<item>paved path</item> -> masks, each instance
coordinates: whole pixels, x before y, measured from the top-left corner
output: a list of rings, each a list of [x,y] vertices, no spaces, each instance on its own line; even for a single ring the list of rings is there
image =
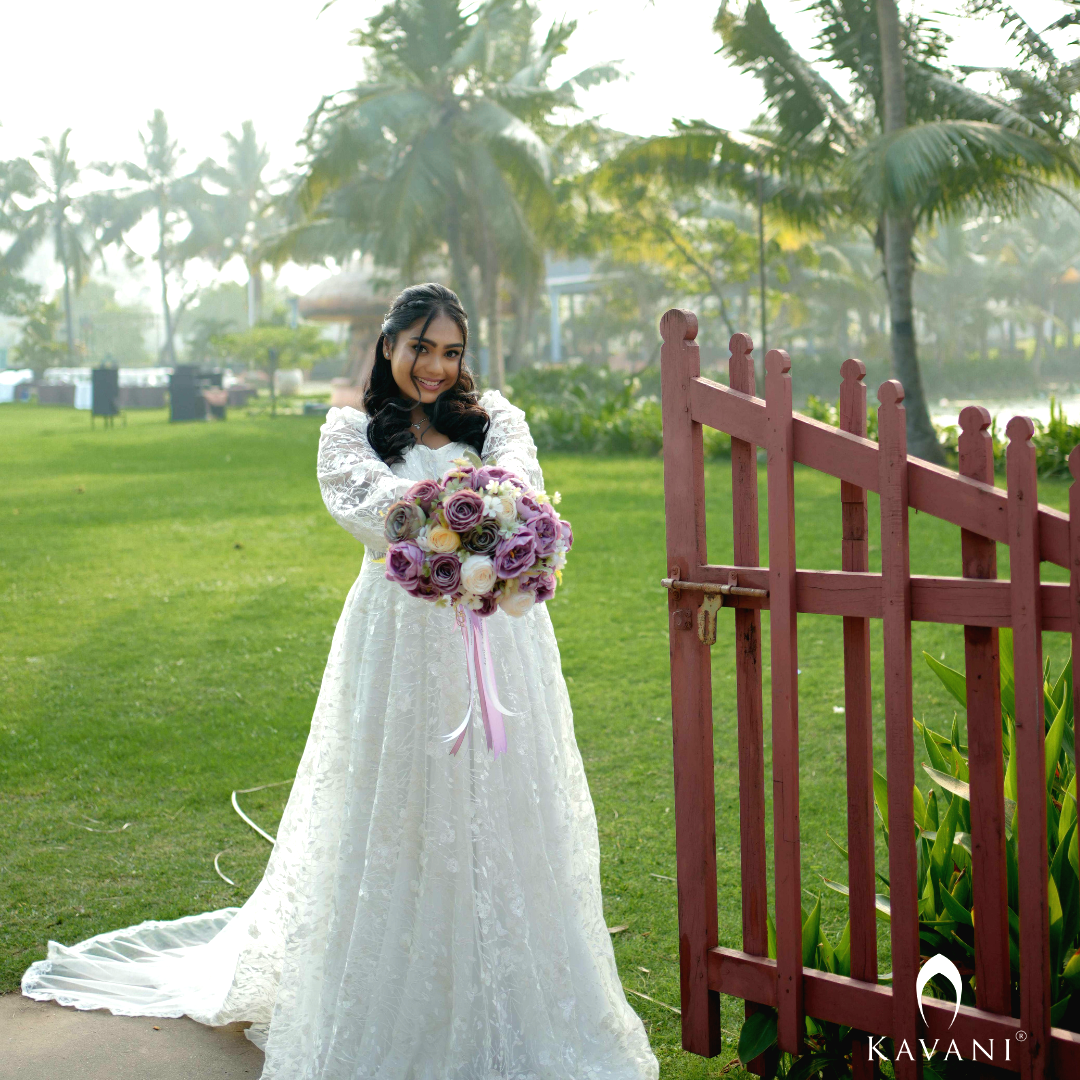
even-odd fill
[[[18,994],[0,995],[0,1080],[208,1080],[258,1080],[264,1056],[244,1035],[240,1025],[210,1028],[186,1018],[174,1019],[117,1017],[103,1010],[85,1011],[30,1000]]]

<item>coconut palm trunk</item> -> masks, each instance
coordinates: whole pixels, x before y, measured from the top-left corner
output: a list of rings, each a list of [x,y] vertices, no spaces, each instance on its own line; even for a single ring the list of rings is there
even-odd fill
[[[247,261],[248,278],[247,293],[248,315],[248,324],[249,328],[257,325],[262,319],[263,291],[263,281],[260,260],[250,255]]]
[[[930,419],[921,380],[915,333],[912,288],[914,223],[910,209],[900,206],[889,206],[884,213],[884,260],[890,312],[892,370],[904,387],[909,451],[916,456],[940,463],[945,460]],[[898,10],[895,0],[877,0],[877,16],[882,58],[882,108],[883,130],[887,134],[906,128],[906,92]]]
[[[500,270],[497,253],[489,246],[485,261],[485,271],[483,285],[489,356],[488,381],[492,387],[501,391],[504,389],[505,376],[501,324],[499,314],[499,300]]]
[[[74,363],[75,347],[72,307],[70,270],[65,257],[61,256],[63,265],[64,279],[64,298],[65,320],[66,340],[69,363]]]
[[[166,248],[167,236],[167,230],[164,200],[164,195],[159,192],[158,203],[159,247],[157,255],[160,272],[162,308],[165,325],[165,345],[164,352],[166,363],[172,366],[176,366],[176,358],[174,344],[172,314],[168,303],[167,262]]]

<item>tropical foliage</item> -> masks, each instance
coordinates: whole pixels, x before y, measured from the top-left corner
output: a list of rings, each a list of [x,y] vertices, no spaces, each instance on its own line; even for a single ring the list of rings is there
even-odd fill
[[[821,225],[846,222],[864,229],[882,252],[890,297],[893,368],[905,386],[911,450],[929,458],[940,457],[922,390],[916,348],[911,282],[916,228],[937,226],[959,214],[993,210],[1014,214],[1055,181],[1074,182],[1078,170],[1062,128],[1061,103],[1053,115],[1036,114],[1023,102],[976,92],[943,61],[947,39],[933,20],[913,14],[900,26],[902,121],[889,121],[885,12],[896,9],[891,0],[814,0],[810,7],[818,19],[819,33],[812,59],[798,54],[774,23],[762,0],[750,0],[743,8],[722,5],[714,26],[723,40],[722,51],[737,67],[759,78],[768,110],[749,132],[739,133],[702,121],[680,124],[674,135],[631,143],[610,167],[616,173],[660,176],[681,188],[725,188],[767,208],[773,219]],[[823,74],[827,68],[839,69],[851,83],[844,94]]]
[[[504,280],[524,297],[535,297],[543,278],[543,259],[554,216],[552,148],[555,110],[574,110],[577,90],[614,76],[611,67],[593,67],[555,87],[547,84],[551,61],[564,52],[575,22],[556,23],[539,42],[532,32],[539,10],[526,0],[490,0],[474,10],[460,0],[392,0],[357,35],[355,43],[370,50],[364,79],[355,89],[323,99],[311,117],[304,142],[309,156],[294,199],[304,218],[274,249],[278,257],[345,256],[358,249],[370,251],[379,265],[400,268],[405,278],[415,278],[424,266],[443,265],[471,311],[478,291],[487,328],[491,383],[502,386],[501,302]]]
[[[276,414],[276,374],[279,369],[307,369],[320,359],[335,354],[339,346],[322,336],[318,327],[310,325],[291,327],[281,324],[263,323],[238,332],[217,335],[210,338],[209,345],[222,361],[237,363],[247,369],[261,370],[268,375],[271,395],[271,411]]]
[[[80,170],[73,159],[68,146],[69,128],[55,144],[48,138],[42,139],[42,148],[33,155],[34,163],[21,159],[1,164],[0,173],[0,233],[9,233],[13,239],[0,257],[0,304],[4,293],[20,295],[24,303],[29,297],[29,289],[15,277],[44,243],[50,243],[63,273],[62,291],[66,349],[69,359],[75,356],[75,337],[72,313],[72,293],[80,288],[88,276],[91,261],[99,246],[94,217],[95,199],[91,196],[77,197],[74,192],[80,181]],[[22,311],[36,325],[31,334],[39,335],[44,325],[40,309]],[[43,355],[44,342],[37,338],[36,355]]]
[[[917,784],[913,793],[918,856],[919,930],[923,956],[941,953],[954,963],[962,975],[962,1003],[975,1005],[974,937],[977,914],[973,909],[969,765],[959,717],[954,713],[948,737],[915,721],[916,736],[927,757],[922,763],[925,793]],[[1047,783],[1047,824],[1052,1024],[1080,1031],[1080,862],[1077,843],[1077,787],[1072,657],[1055,676],[1048,657],[1044,669],[1045,754]],[[1013,1006],[1019,1008],[1019,915],[1016,734],[1011,630],[999,630],[1001,693],[1008,914]],[[807,1018],[808,1054],[796,1063],[788,1063],[787,1077],[846,1076],[851,1049],[851,1030]],[[850,923],[834,946],[820,928],[820,899],[804,918],[803,939],[804,965],[843,975],[850,974]],[[766,1009],[745,1021],[739,1053],[744,1063],[772,1048],[775,1065],[775,1012]],[[924,653],[924,659],[962,709],[966,707],[966,676]],[[889,844],[888,781],[875,771],[874,797],[883,839]],[[927,1068],[940,1076],[965,1075],[962,1061],[932,1061]],[[885,891],[876,897],[879,917],[891,918],[887,876],[877,873]],[[938,975],[927,986],[931,994],[948,998],[953,991]],[[846,896],[848,887],[824,878],[824,885]],[[775,956],[774,933],[770,933],[770,956]]]

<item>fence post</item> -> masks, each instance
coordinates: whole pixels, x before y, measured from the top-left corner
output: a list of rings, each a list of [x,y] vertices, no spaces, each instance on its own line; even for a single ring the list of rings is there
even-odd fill
[[[920,956],[916,847],[913,800],[914,770],[908,484],[904,391],[898,380],[888,380],[878,390],[879,476],[882,576],[885,719],[886,728],[893,999],[894,1072],[898,1080],[915,1080],[919,1076],[918,1009],[916,986]]]
[[[781,1050],[794,1054],[802,1052],[804,1033],[803,1008],[801,874],[800,865],[797,624],[794,498],[794,433],[789,355],[782,350],[770,350],[766,356],[766,407],[771,658],[776,932],[777,936],[777,976],[778,1042]]]
[[[970,803],[972,846],[972,890],[976,924],[975,935],[976,1001],[979,1008],[1005,1015],[1011,1014],[1011,971],[1010,967],[1003,783],[1002,736],[998,631],[992,627],[965,626],[966,711],[971,798]],[[989,431],[991,416],[985,408],[970,405],[960,412],[959,473],[992,486],[994,479],[993,441]],[[962,572],[965,578],[993,579],[997,577],[996,541],[961,529]]]
[[[669,591],[669,617],[679,925],[683,1048],[706,1058],[716,1055],[721,1048],[721,1014],[719,993],[708,988],[708,952],[718,944],[714,771],[710,650],[694,631],[701,593]],[[668,574],[690,580],[706,559],[703,443],[701,426],[691,420],[691,382],[700,372],[696,316],[691,312],[672,308],[661,319],[661,364]]]
[[[1071,451],[1069,458],[1069,467],[1073,481],[1070,487],[1069,505],[1070,533],[1069,559],[1070,563],[1071,635],[1071,650],[1073,682],[1074,719],[1080,716],[1080,649],[1080,444]],[[1072,842],[1077,845],[1078,853],[1080,858],[1080,829]]]
[[[1029,418],[1018,416],[1009,421],[1006,431],[1009,441],[1006,455],[1011,579],[1010,596],[1013,637],[1018,804],[1019,941],[1021,1022],[1029,1037],[1019,1045],[1022,1080],[1042,1080],[1049,1076],[1050,990],[1046,782],[1039,531],[1036,453],[1031,440],[1035,429]]]
[[[851,977],[868,982],[877,982],[877,936],[875,897],[875,826],[873,802],[873,733],[869,618],[846,616],[842,619],[844,652],[847,783],[849,914],[851,929]],[[867,573],[869,562],[867,495],[864,488],[841,481],[842,526],[842,570]],[[867,430],[865,363],[850,357],[841,366],[842,379],[839,407],[840,429],[865,438]],[[854,1080],[871,1080],[874,1070],[873,1062],[857,1052],[851,1057]]]
[[[753,608],[735,608],[736,653],[737,725],[739,768],[743,950],[759,957],[768,955],[767,913],[768,909],[765,812],[763,710],[760,610]],[[732,437],[731,447],[734,565],[752,567],[760,566],[757,458],[754,444]],[[729,388],[751,396],[757,392],[752,338],[739,332],[730,338]],[[745,1014],[749,1016],[757,1007],[748,1001]],[[751,1068],[764,1066],[764,1062],[754,1061]]]

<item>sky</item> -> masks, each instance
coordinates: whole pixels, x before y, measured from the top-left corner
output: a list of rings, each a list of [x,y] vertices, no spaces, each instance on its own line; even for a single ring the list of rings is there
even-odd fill
[[[138,157],[138,135],[155,108],[162,108],[192,167],[207,156],[224,156],[221,134],[250,118],[272,155],[272,173],[298,162],[297,137],[321,96],[353,85],[362,75],[362,51],[349,44],[352,30],[382,7],[380,0],[339,0],[320,14],[324,0],[186,0],[180,7],[137,0],[43,0],[6,6],[0,76],[0,159],[32,154],[43,135],[56,140],[68,126],[73,154],[78,163]],[[735,71],[715,53],[720,41],[710,30],[719,0],[539,0],[543,27],[560,18],[574,18],[579,23],[566,55],[558,59],[552,75],[559,80],[595,63],[621,61],[625,78],[580,95],[585,111],[617,129],[644,136],[669,130],[672,118],[703,118],[726,127],[743,128],[758,114],[762,103],[755,79]],[[934,11],[955,41],[949,58],[959,64],[1009,64],[1016,54],[995,21],[964,18],[959,0],[913,0],[920,10]],[[766,0],[771,15],[796,48],[808,53],[815,31],[804,0]],[[1039,30],[1066,11],[1062,0],[1014,0],[1016,6]],[[301,292],[327,273],[322,268],[285,268],[282,284]],[[150,291],[143,275],[128,276],[114,258],[112,274],[128,300]],[[31,272],[45,283],[56,284],[56,269],[42,253]],[[238,266],[228,275],[241,280]]]

